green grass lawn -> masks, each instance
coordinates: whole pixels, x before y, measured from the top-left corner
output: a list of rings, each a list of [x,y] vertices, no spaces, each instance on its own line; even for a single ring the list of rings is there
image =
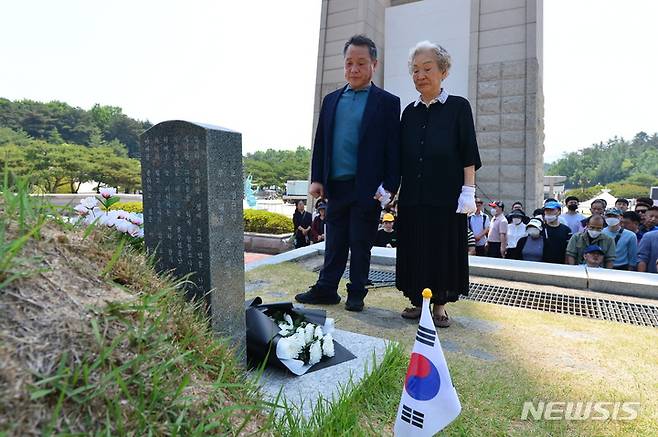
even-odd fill
[[[439,332],[454,383],[460,396],[463,408],[460,417],[445,430],[445,435],[474,436],[658,436],[658,329],[649,328],[469,301],[460,301],[447,307],[454,325]],[[362,314],[346,312],[342,305],[324,307],[335,320],[338,328],[398,341],[408,355],[414,339],[416,324],[405,321],[398,316],[401,309],[409,304],[395,288],[382,288],[371,291],[366,299],[366,310]],[[589,401],[639,401],[641,405],[637,419],[632,421],[548,421],[520,420],[524,401]],[[317,274],[296,263],[263,267],[247,273],[248,297],[260,296],[267,302],[292,300],[295,293],[302,291],[316,280]],[[376,395],[366,397],[368,405],[360,422],[369,426],[358,427],[358,435],[384,435],[391,433],[405,369],[403,364],[397,374],[388,372],[386,377],[394,380],[395,384],[380,384]]]

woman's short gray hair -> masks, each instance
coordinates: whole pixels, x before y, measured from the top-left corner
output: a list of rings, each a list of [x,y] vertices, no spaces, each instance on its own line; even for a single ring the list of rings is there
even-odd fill
[[[410,50],[408,64],[410,73],[413,73],[413,62],[415,57],[422,52],[430,52],[434,57],[440,71],[448,73],[451,67],[451,57],[447,50],[441,46],[426,40],[419,42]]]

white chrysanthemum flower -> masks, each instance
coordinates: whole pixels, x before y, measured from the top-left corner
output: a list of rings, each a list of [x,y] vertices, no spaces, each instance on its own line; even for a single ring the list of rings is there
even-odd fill
[[[90,196],[85,198],[80,201],[80,205],[81,205],[89,209],[91,209],[95,208],[98,204],[98,200],[94,197]]]
[[[335,354],[333,338],[331,334],[328,334],[323,337],[322,342],[322,352],[325,356],[329,357],[333,357]]]
[[[322,339],[324,335],[323,332],[322,327],[318,325],[316,327],[314,331],[314,339],[319,340],[317,339]]]
[[[283,321],[278,323],[278,327],[280,328],[279,334],[285,337],[293,333],[294,331],[294,327],[292,323],[288,323],[287,321]],[[285,320],[285,315],[284,318]]]
[[[283,317],[285,322],[290,325],[294,325],[292,318],[288,313],[284,313]]]
[[[313,340],[313,338],[315,330],[315,325],[308,323],[305,327],[305,342],[306,344],[310,344]]]
[[[319,340],[312,343],[309,350],[309,365],[313,365],[317,363],[321,360],[322,356],[322,348]]]
[[[88,215],[90,211],[89,208],[81,204],[74,206],[74,210],[81,216],[85,216]]]
[[[279,359],[297,359],[303,347],[298,337],[294,336],[284,337],[280,339],[277,344],[276,354]]]
[[[100,188],[99,192],[102,197],[106,199],[107,199],[115,195],[116,195],[116,188],[110,187],[106,187],[104,188]]]

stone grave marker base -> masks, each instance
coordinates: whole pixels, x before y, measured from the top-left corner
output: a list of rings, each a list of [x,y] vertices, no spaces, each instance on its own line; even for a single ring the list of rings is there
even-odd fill
[[[334,339],[354,354],[357,358],[340,364],[299,376],[294,375],[277,368],[266,368],[259,382],[266,397],[270,400],[274,400],[281,390],[281,397],[286,399],[288,406],[294,408],[305,417],[309,417],[314,407],[320,398],[330,402],[338,397],[340,387],[347,387],[350,382],[356,386],[366,375],[366,367],[369,373],[373,367],[373,356],[377,363],[382,362],[388,341],[380,338],[355,333],[336,329],[333,334]],[[280,408],[276,413],[281,414]]]

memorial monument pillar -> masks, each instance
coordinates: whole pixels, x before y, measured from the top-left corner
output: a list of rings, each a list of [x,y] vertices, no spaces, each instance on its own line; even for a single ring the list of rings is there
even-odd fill
[[[182,121],[165,121],[154,126],[141,135],[141,153],[145,242],[147,249],[155,254],[158,271],[172,271],[178,277],[190,276],[185,291],[188,298],[203,302],[208,311],[213,331],[229,339],[238,351],[245,351],[245,337],[246,333],[244,301],[243,180],[241,134],[221,128]]]

